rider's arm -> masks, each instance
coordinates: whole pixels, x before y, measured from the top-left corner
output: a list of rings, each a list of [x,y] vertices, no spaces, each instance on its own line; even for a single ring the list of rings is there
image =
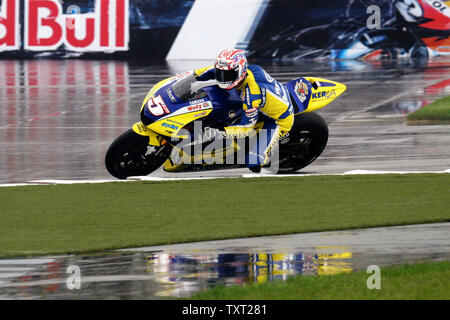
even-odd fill
[[[261,89],[257,83],[252,81],[246,85],[243,89],[244,98],[243,99],[243,105],[244,113],[239,124],[227,127],[225,129],[227,135],[232,136],[244,137],[250,134],[254,129],[255,124],[257,123],[258,117],[259,109],[264,106],[265,102],[264,93]]]
[[[240,123],[236,125],[230,126],[224,128],[226,133],[226,135],[236,137],[244,137],[250,134],[254,129],[255,124],[257,123],[258,115],[258,108],[256,107],[250,108],[246,108],[246,106],[244,103],[244,114],[241,119]]]
[[[194,75],[196,80],[199,81],[205,81],[215,79],[214,66],[208,66],[210,67],[206,67],[194,70]]]

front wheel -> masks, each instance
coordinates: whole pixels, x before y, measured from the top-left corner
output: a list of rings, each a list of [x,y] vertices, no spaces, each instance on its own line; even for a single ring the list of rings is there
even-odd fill
[[[328,140],[328,126],[322,117],[315,113],[311,112],[309,113],[303,113],[295,116],[294,124],[288,136],[280,140],[279,149],[279,166],[278,173],[290,173],[301,169],[312,163],[323,152]]]
[[[106,153],[105,158],[105,164],[106,168],[111,175],[119,179],[125,179],[130,176],[140,176],[147,175],[159,168],[169,156],[171,152],[172,146],[167,145],[156,147],[149,145],[149,138],[135,133],[131,128],[121,135],[111,144]]]

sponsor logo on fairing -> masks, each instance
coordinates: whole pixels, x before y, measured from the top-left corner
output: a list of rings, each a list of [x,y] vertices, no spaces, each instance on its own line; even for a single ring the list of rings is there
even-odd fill
[[[171,89],[170,88],[166,91],[167,93],[167,94],[172,102],[176,102],[176,99]]]
[[[324,91],[320,92],[312,93],[312,99],[317,99],[324,100],[336,97],[336,93],[334,88],[333,90],[328,91]]]
[[[205,102],[205,100],[203,99],[197,99],[195,100],[190,101],[188,102],[192,105],[195,105],[200,104]]]
[[[186,107],[188,112],[191,111],[197,111],[207,109],[211,109],[211,104],[206,102],[205,103],[203,99],[199,99],[199,100],[190,101],[192,102],[190,103],[197,102],[197,104],[193,104],[189,106]]]
[[[177,80],[182,79],[180,78],[184,78],[189,75],[193,73],[192,71],[187,71],[185,72],[176,74],[176,76],[175,76]]]
[[[301,80],[295,84],[295,92],[300,101],[303,102],[305,101],[309,92],[308,86]]]
[[[94,12],[82,13],[64,13],[62,3],[58,0],[29,0],[21,2],[17,0],[3,0],[0,15],[0,51],[18,50],[20,46],[20,39],[21,27],[19,19],[20,3],[24,3],[24,49],[32,51],[49,51],[56,50],[63,45],[67,50],[81,52],[105,52],[124,51],[128,50],[129,32],[128,5],[130,0],[96,0]]]
[[[207,113],[208,112],[204,111],[203,112],[195,114],[192,116],[195,118],[201,117],[206,115]]]
[[[161,126],[164,127],[169,128],[174,130],[178,130],[178,126],[177,126],[173,124],[166,123],[162,123]]]
[[[203,105],[201,104],[196,104],[198,105],[194,105],[187,107],[188,111],[192,111],[201,110]]]

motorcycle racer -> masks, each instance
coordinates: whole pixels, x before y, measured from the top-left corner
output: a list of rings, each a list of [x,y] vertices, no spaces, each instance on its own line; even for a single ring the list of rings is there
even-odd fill
[[[241,70],[230,62],[231,68],[225,68],[229,63],[216,63],[211,67],[193,70],[172,76],[156,83],[146,95],[140,109],[140,121],[136,122],[112,142],[105,155],[105,167],[111,175],[119,179],[150,174],[162,166],[163,171],[173,172],[192,171],[226,168],[240,168],[245,163],[253,172],[265,165],[273,173],[286,173],[298,171],[312,163],[322,152],[327,144],[329,131],[325,120],[315,111],[324,107],[346,91],[346,85],[330,80],[311,76],[295,78],[282,85],[274,80],[259,66],[248,66],[242,53]],[[272,143],[277,141],[281,135],[282,139],[270,155]],[[238,134],[247,135],[244,139],[235,139]],[[221,73],[215,65],[222,67],[227,72]],[[231,135],[230,139],[221,139],[227,134]],[[264,148],[254,148],[255,144]],[[245,110],[256,109],[246,113]]]
[[[287,89],[276,80],[271,77],[264,69],[257,65],[249,65],[243,51],[235,49],[225,49],[220,52],[214,65],[194,70],[193,76],[196,81],[205,81],[215,79],[219,87],[226,90],[236,90],[241,98],[244,114],[240,123],[232,126],[224,127],[227,137],[246,137],[252,132],[260,114],[264,114],[268,120],[264,121],[263,129],[265,129],[266,136],[259,136],[258,142],[251,146],[246,159],[246,163],[250,170],[257,172],[269,162],[272,149],[276,142],[291,130],[294,120],[294,109]]]

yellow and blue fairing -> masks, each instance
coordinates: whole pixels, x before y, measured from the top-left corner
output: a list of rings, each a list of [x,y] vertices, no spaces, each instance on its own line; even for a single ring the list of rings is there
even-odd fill
[[[201,98],[190,101],[183,101],[174,94],[171,88],[172,84],[176,81],[177,77],[171,77],[160,82],[151,89],[144,100],[141,107],[141,122],[147,130],[152,131],[157,134],[174,138],[187,138],[186,134],[180,130],[191,122],[202,118],[210,114],[213,110],[213,105],[208,97]]]
[[[311,77],[303,77],[290,81],[285,85],[288,90],[293,101],[295,114],[315,111],[327,105],[339,96],[346,91],[346,85],[333,81],[321,78]]]

